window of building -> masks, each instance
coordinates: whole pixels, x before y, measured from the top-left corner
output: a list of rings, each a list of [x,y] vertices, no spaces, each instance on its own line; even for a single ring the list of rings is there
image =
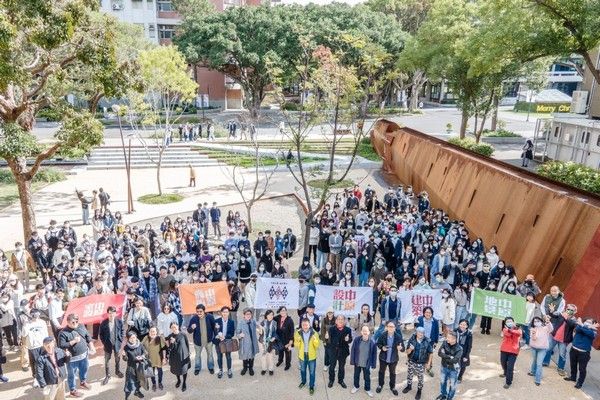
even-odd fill
[[[162,39],[171,39],[174,37],[175,31],[175,26],[173,25],[160,25],[158,26],[159,38]]]
[[[132,8],[135,9],[142,9],[143,7],[143,1],[141,0],[132,0]]]
[[[154,24],[149,24],[148,28],[149,38],[155,38],[156,36],[156,28]]]
[[[590,136],[590,132],[588,131],[583,131],[581,137],[581,143],[584,144],[588,144],[589,142]]]
[[[173,6],[171,0],[158,0],[157,3],[158,11],[173,11]]]
[[[560,136],[560,126],[556,126],[554,132],[554,136],[555,138],[559,138]]]
[[[600,147],[600,133],[597,138],[597,141],[596,146]]]

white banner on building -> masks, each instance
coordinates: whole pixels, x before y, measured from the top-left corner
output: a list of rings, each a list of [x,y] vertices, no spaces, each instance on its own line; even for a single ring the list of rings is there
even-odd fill
[[[255,308],[260,309],[271,309],[275,310],[280,307],[284,306],[289,309],[297,309],[299,302],[299,284],[298,280],[294,279],[264,278],[258,278],[257,280],[255,304]]]
[[[438,319],[441,318],[441,300],[442,302],[441,290],[437,289],[432,289],[428,290],[410,290],[406,291],[402,290],[398,290],[398,296],[401,301],[401,319],[402,323],[414,323],[418,317],[422,315],[423,309],[426,307],[431,307],[434,311],[434,317]]]
[[[372,310],[373,289],[369,287],[342,287],[338,286],[316,285],[315,308],[315,312],[319,315],[324,315],[329,307],[333,307],[335,315],[343,315],[347,317],[353,317],[359,314],[362,304],[368,304]]]

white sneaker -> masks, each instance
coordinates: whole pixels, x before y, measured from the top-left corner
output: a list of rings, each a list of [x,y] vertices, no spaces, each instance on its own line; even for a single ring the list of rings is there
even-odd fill
[[[366,392],[369,397],[373,397],[374,396],[372,391],[366,391]]]
[[[324,366],[323,371],[328,371],[329,369],[329,367],[328,366]]]
[[[525,350],[529,349],[529,346],[526,344],[522,346],[521,349]]]
[[[40,385],[39,384],[37,380],[38,379],[34,379],[33,384],[33,388],[39,388]]]
[[[351,392],[352,394],[356,393],[359,389],[355,387],[354,386],[351,390]]]

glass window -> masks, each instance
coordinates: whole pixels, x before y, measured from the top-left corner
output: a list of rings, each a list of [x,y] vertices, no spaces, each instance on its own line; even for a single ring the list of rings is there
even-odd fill
[[[159,38],[162,39],[172,39],[174,36],[175,30],[175,26],[173,25],[159,25],[158,28],[159,34]]]
[[[173,11],[173,6],[171,0],[158,0],[157,3],[158,11]]]
[[[156,28],[154,24],[149,24],[148,29],[149,34],[149,38],[155,38],[156,36]]]

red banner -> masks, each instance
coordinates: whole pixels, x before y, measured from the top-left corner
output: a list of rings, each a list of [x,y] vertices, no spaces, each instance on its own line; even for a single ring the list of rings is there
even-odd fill
[[[125,295],[121,294],[104,294],[100,295],[93,295],[75,299],[69,302],[67,309],[65,312],[61,326],[65,327],[67,323],[67,316],[70,314],[78,315],[80,324],[93,324],[102,322],[104,319],[108,318],[107,312],[107,308],[111,306],[115,307],[117,311],[117,316],[121,317],[125,300]]]
[[[195,314],[196,307],[199,303],[205,305],[207,312],[218,311],[224,306],[231,307],[231,300],[226,282],[221,282],[189,284],[183,284],[179,285],[179,291],[182,308],[182,313],[185,315]]]

